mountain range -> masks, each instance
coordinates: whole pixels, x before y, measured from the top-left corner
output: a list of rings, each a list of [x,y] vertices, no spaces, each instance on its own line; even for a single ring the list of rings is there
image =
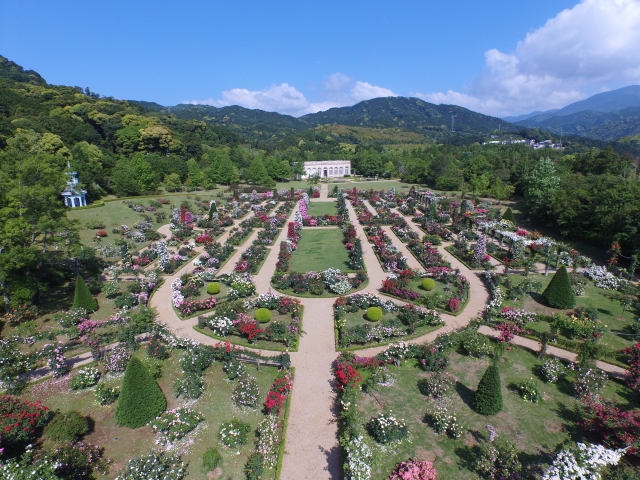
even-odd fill
[[[280,138],[322,125],[344,125],[354,127],[385,129],[397,129],[420,134],[432,140],[439,140],[451,135],[452,115],[455,132],[462,135],[486,135],[491,133],[501,125],[505,128],[505,122],[498,118],[485,115],[454,105],[435,105],[417,98],[407,97],[382,97],[360,102],[352,106],[332,108],[328,110],[298,117],[237,106],[216,107],[205,105],[182,104],[170,107],[166,107],[153,103],[140,101],[136,102],[146,109],[171,114],[184,119],[206,121],[213,124],[227,126],[246,136],[263,140]]]
[[[622,88],[597,94],[584,100],[576,102],[559,109],[540,112],[533,112],[529,114],[504,118],[504,120],[523,127],[543,129],[558,134],[578,136],[605,141],[612,141],[619,140],[626,141],[640,135],[640,85],[633,85]]]
[[[125,101],[128,105],[150,115],[168,119],[172,117],[185,121],[200,121],[239,135],[242,141],[266,150],[282,150],[292,147],[331,152],[337,154],[361,146],[406,145],[433,143],[469,144],[483,141],[490,135],[501,133],[539,140],[558,140],[558,134],[563,133],[563,143],[604,148],[604,141],[613,141],[613,147],[618,151],[640,152],[640,85],[598,95],[556,111],[534,112],[529,115],[504,119],[488,116],[456,105],[435,105],[414,97],[383,97],[362,101],[352,106],[340,107],[298,117],[237,106],[218,107],[206,105],[183,104],[166,106],[147,101]],[[43,122],[45,117],[39,120],[13,117],[17,107],[39,109],[32,94],[26,94],[26,89],[59,88],[48,84],[41,75],[0,56],[0,87],[0,114],[0,137],[9,135],[16,125],[26,128],[35,122]],[[74,88],[81,94],[118,103],[122,101],[92,93],[87,89],[60,86],[62,89]],[[75,124],[72,117],[64,116],[67,130],[72,131],[89,126]],[[25,89],[21,85],[32,85]],[[67,107],[65,115],[71,111]]]

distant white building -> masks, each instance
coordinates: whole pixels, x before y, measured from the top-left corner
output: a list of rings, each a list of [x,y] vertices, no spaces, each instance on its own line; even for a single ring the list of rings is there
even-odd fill
[[[351,175],[351,162],[348,160],[328,160],[324,161],[310,161],[304,162],[304,173],[303,178],[305,178],[316,175],[324,178],[337,177],[342,177],[346,175]]]

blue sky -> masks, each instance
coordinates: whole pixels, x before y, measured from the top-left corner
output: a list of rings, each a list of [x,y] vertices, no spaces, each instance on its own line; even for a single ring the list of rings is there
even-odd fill
[[[454,103],[488,114],[501,116],[558,107],[611,88],[640,82],[640,0],[539,0],[535,2],[511,1],[335,1],[316,2],[288,1],[133,1],[112,0],[108,2],[0,0],[0,54],[42,74],[51,83],[89,87],[96,92],[118,98],[154,101],[167,106],[189,101],[217,105],[235,104],[298,115],[335,106],[350,105],[367,98],[389,95],[418,96],[434,103]]]

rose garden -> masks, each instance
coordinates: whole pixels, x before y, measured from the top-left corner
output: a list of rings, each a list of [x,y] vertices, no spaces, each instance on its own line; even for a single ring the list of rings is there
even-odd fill
[[[73,280],[48,293],[40,308],[17,305],[0,319],[0,473],[2,478],[96,478],[399,479],[636,478],[640,463],[640,297],[633,270],[619,269],[619,249],[613,244],[601,264],[561,240],[519,227],[510,208],[487,201],[442,195],[396,181],[390,189],[321,187],[251,190],[120,200],[95,209],[80,209],[69,214],[82,223],[81,240],[95,250],[96,256],[76,254]],[[37,473],[21,477],[26,468]]]

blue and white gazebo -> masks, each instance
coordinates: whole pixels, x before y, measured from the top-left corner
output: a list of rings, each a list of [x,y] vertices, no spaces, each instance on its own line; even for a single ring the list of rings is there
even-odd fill
[[[68,170],[66,173],[68,177],[67,186],[62,193],[64,199],[65,205],[72,208],[84,206],[87,206],[86,197],[87,190],[76,188],[79,182],[77,178],[77,172],[71,170],[70,162],[68,164]]]

